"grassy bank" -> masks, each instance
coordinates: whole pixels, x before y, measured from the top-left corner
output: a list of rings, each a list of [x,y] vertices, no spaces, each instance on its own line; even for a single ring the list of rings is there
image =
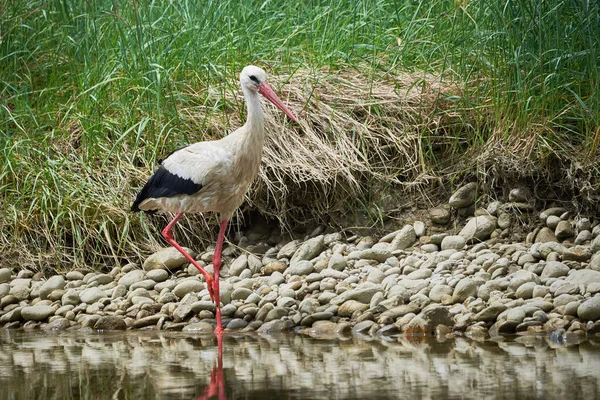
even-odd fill
[[[245,111],[236,76],[246,64],[255,63],[266,68],[280,94],[301,119],[300,126],[291,125],[278,115],[268,113],[269,138],[261,176],[249,197],[249,205],[292,226],[299,220],[324,217],[328,211],[376,208],[378,189],[389,186],[431,188],[439,182],[474,174],[494,185],[508,175],[538,180],[571,190],[592,201],[598,194],[600,127],[600,5],[570,0],[557,3],[519,0],[490,4],[484,1],[294,1],[149,2],[133,1],[8,1],[0,2],[0,242],[4,262],[54,266],[121,262],[156,248],[164,218],[143,218],[127,212],[135,193],[161,156],[186,143],[220,137],[241,124]],[[179,233],[189,242],[208,230],[203,220],[190,219]]]

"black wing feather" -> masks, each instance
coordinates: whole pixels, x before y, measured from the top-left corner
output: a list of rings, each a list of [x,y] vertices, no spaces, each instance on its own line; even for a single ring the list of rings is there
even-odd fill
[[[149,198],[171,197],[184,194],[190,195],[195,193],[202,189],[202,184],[196,183],[190,179],[186,179],[172,173],[162,166],[161,165],[157,171],[151,177],[136,198],[130,210],[134,212],[140,211],[139,206],[143,201]]]

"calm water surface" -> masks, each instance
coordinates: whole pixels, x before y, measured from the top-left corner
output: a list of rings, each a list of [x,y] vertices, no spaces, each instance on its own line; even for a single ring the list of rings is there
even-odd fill
[[[253,335],[225,335],[220,358],[216,338],[179,333],[137,332],[96,334],[29,332],[0,330],[0,399],[61,399],[70,398],[93,399],[202,399],[206,398],[233,399],[451,399],[529,398],[600,399],[600,339],[569,346],[554,343],[548,338],[523,337],[498,343],[493,341],[477,342],[464,338],[445,340],[396,338],[392,340],[326,339],[319,340],[293,334],[274,337],[261,337]]]

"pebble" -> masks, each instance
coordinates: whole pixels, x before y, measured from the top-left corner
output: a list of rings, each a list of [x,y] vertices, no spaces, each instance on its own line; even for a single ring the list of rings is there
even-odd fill
[[[505,311],[506,311],[507,307],[501,303],[497,302],[491,304],[487,307],[478,313],[474,317],[476,321],[484,321],[486,322],[491,321],[495,321],[498,316]]]
[[[435,224],[441,225],[445,225],[449,223],[451,216],[450,210],[444,206],[433,208],[429,210],[429,214],[431,221]]]
[[[522,202],[524,203],[528,202],[531,197],[531,192],[528,188],[524,187],[519,187],[512,189],[509,193],[509,201],[512,202]]]
[[[338,271],[343,271],[346,267],[346,259],[343,255],[336,253],[334,253],[330,258],[328,262],[328,268],[331,269]]]
[[[463,208],[472,205],[475,201],[477,194],[477,183],[472,182],[463,186],[457,190],[453,193],[449,200],[449,206],[456,208]]]
[[[298,262],[301,261],[311,260],[321,253],[324,248],[324,235],[320,235],[311,239],[310,239],[298,246],[297,250],[294,253],[290,260],[290,268],[295,267]]]
[[[2,283],[9,282],[11,277],[11,270],[8,268],[0,268],[0,283]]]
[[[477,292],[478,284],[477,282],[468,278],[460,280],[454,289],[452,296],[452,303],[459,303],[464,302],[467,298],[471,296],[475,296]]]
[[[144,279],[146,280],[139,281],[132,284],[129,289],[133,291],[134,290],[138,288],[142,288],[147,290],[151,290],[155,287],[156,283],[157,282],[151,279]],[[156,271],[160,271],[165,272],[167,271],[161,270],[153,270]]]
[[[360,251],[351,252],[348,256],[349,259],[359,259],[374,260],[382,263],[392,256],[391,252],[388,250],[370,248]]]
[[[114,316],[104,316],[97,319],[92,327],[96,330],[106,330],[110,331],[115,330],[126,330],[127,326],[126,322],[121,318]]]
[[[146,277],[149,279],[154,281],[155,282],[162,282],[167,280],[169,276],[169,273],[165,270],[159,269],[155,269],[157,270],[152,270],[147,272]]]
[[[235,276],[239,276],[244,270],[248,268],[248,257],[246,254],[242,254],[233,261],[229,268],[229,271],[230,275]]]
[[[348,300],[339,306],[337,314],[341,317],[351,317],[356,311],[361,312],[366,311],[369,307],[369,305],[363,303],[356,300]]]
[[[26,321],[43,321],[55,313],[55,309],[48,305],[35,305],[33,306],[23,307],[21,310],[21,317]]]
[[[571,272],[566,279],[566,281],[577,285],[582,285],[585,287],[587,287],[589,283],[600,282],[600,271],[597,271],[589,269],[582,269]]]
[[[593,321],[600,320],[600,296],[596,296],[591,298],[583,302],[577,309],[577,316],[585,321]]]
[[[390,248],[393,252],[393,250],[403,250],[411,246],[416,242],[417,238],[415,231],[412,225],[405,225],[398,233],[394,238],[390,244]]]
[[[42,287],[41,287],[38,295],[42,300],[48,298],[48,295],[55,290],[60,290],[64,288],[66,284],[65,278],[61,275],[57,275],[50,277],[47,281],[43,283]]]
[[[212,334],[214,330],[214,329],[212,325],[206,322],[200,322],[194,323],[184,326],[182,330],[183,332],[194,333],[198,333],[203,334],[201,333]]]
[[[555,261],[551,261],[546,264],[541,275],[541,278],[554,278],[559,277],[566,276],[570,270],[568,266],[567,266],[561,262]]]
[[[291,266],[286,270],[286,274],[293,275],[304,276],[308,275],[314,271],[313,262],[306,260],[300,260]]]
[[[266,266],[265,264],[263,271],[264,275],[272,275],[276,273],[281,274],[285,272],[288,267],[288,265],[281,261],[276,261],[278,260],[267,263]]]
[[[497,224],[500,229],[506,229],[510,227],[512,222],[510,214],[506,213],[501,213],[498,217]]]
[[[61,317],[53,320],[43,327],[44,332],[45,331],[62,331],[67,329],[71,327],[71,322],[66,318]]]
[[[160,269],[173,270],[181,267],[189,261],[176,249],[172,247],[167,247],[151,255],[144,261],[143,268],[144,271],[148,271],[156,269]],[[184,247],[183,249],[193,258],[196,254],[193,250]]]
[[[555,230],[558,225],[560,221],[561,223],[561,219],[559,216],[551,215],[547,217],[546,222],[546,226],[549,228]]]
[[[441,249],[444,250],[454,249],[455,250],[459,250],[465,247],[466,243],[466,239],[462,236],[458,235],[453,235],[449,236],[445,236],[441,242]]]
[[[288,310],[282,307],[275,307],[268,311],[265,317],[264,321],[267,322],[274,320],[278,320],[282,318],[283,317],[288,315]]]
[[[535,242],[538,243],[557,242],[557,239],[553,230],[547,227],[545,227],[541,229],[540,230],[535,237]]]
[[[122,285],[128,288],[133,284],[143,279],[144,279],[144,271],[140,270],[134,270],[127,273],[122,277],[118,280],[118,285]]]
[[[487,240],[496,227],[496,222],[495,218],[488,216],[478,216],[470,219],[463,229],[458,234],[468,241],[472,240],[481,241]]]
[[[172,291],[174,295],[178,297],[178,298],[182,298],[189,293],[197,293],[204,289],[204,284],[195,278],[189,278],[184,280],[175,286]]]
[[[600,252],[600,233],[599,235],[595,237],[592,241],[590,245],[590,249],[592,253],[596,253]],[[600,225],[595,226],[597,227],[600,226]]]
[[[555,229],[555,235],[557,239],[557,240],[562,241],[564,240],[575,236],[575,232],[570,222],[566,221],[560,221],[557,225]]]
[[[426,233],[426,226],[424,222],[420,221],[415,221],[413,224],[413,226],[415,233],[417,237],[423,237]]]
[[[97,287],[90,287],[92,288],[85,289],[79,293],[79,297],[81,302],[88,304],[92,304],[101,299],[107,297],[107,293]]]
[[[79,271],[69,271],[65,276],[68,281],[74,281],[83,280],[84,278],[84,274]]]

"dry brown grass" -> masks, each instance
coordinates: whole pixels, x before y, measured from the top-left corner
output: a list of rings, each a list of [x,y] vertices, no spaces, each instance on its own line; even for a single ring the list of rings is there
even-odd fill
[[[279,77],[293,82],[281,88],[292,110],[299,110],[300,125],[282,124],[283,117],[269,106],[266,115],[267,139],[260,176],[249,195],[249,202],[266,214],[275,217],[285,226],[308,220],[319,220],[329,213],[342,210],[353,211],[361,198],[373,198],[373,189],[394,185],[410,184],[433,172],[422,155],[423,140],[430,141],[439,128],[454,117],[445,111],[453,107],[442,99],[458,91],[456,87],[441,83],[436,76],[404,73],[394,77],[387,76],[373,80],[354,71],[325,74],[313,74],[308,71],[299,71],[292,77]],[[440,144],[447,139],[437,137]]]
[[[348,214],[367,214],[366,224],[378,222],[401,204],[404,196],[418,198],[421,203],[436,202],[436,191],[445,191],[454,180],[476,179],[489,188],[506,188],[521,179],[539,189],[539,196],[547,195],[556,176],[568,176],[572,191],[581,189],[581,198],[594,199],[598,192],[594,179],[595,163],[577,164],[568,159],[555,160],[539,155],[539,145],[530,142],[537,135],[523,135],[523,140],[509,140],[493,133],[474,139],[487,130],[485,112],[461,106],[461,88],[432,75],[403,73],[393,76],[366,77],[355,71],[299,71],[290,76],[272,74],[272,83],[288,107],[298,115],[300,123],[292,123],[270,105],[265,106],[267,137],[260,174],[251,189],[237,220],[239,226],[245,211],[254,210],[278,221],[281,229],[290,231],[317,223],[344,224]],[[143,125],[159,121],[141,121],[110,141],[100,158],[86,157],[86,143],[79,120],[79,115],[66,122],[68,134],[55,140],[47,160],[63,160],[60,169],[48,169],[45,165],[32,166],[26,154],[14,159],[16,170],[29,168],[45,186],[43,191],[32,191],[28,199],[17,199],[29,207],[18,207],[19,202],[8,194],[0,199],[8,214],[1,220],[0,253],[8,255],[19,249],[19,265],[59,267],[113,265],[141,258],[164,244],[159,233],[170,216],[142,216],[128,211],[137,190],[154,170],[153,160],[161,158],[173,148],[173,136],[181,134],[157,126],[157,136],[145,139]],[[218,138],[243,124],[245,107],[237,82],[229,82],[225,91],[211,93],[204,104],[187,103],[178,109],[191,141]],[[200,250],[210,243],[217,224],[213,215],[188,216],[178,227],[176,234],[180,242]],[[185,97],[191,99],[200,96],[198,88],[185,87]],[[4,257],[3,264],[14,262],[14,256]],[[219,105],[221,112],[216,112],[206,104]],[[140,144],[130,139],[138,134]],[[69,212],[55,214],[61,207]]]

